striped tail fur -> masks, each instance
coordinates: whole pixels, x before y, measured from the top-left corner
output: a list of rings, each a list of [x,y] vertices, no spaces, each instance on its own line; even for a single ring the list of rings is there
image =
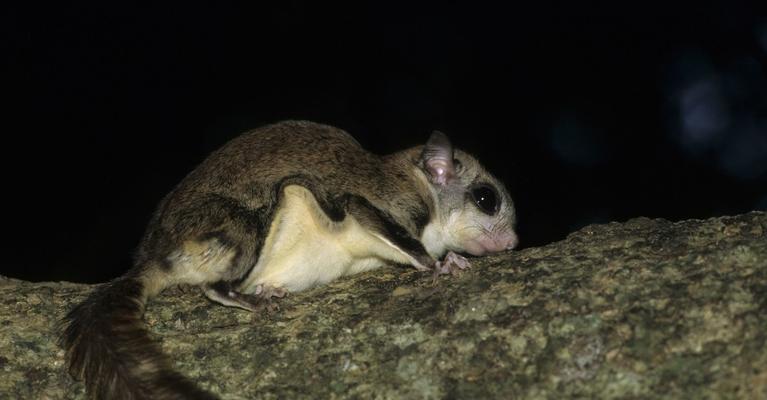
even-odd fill
[[[65,350],[70,373],[76,378],[84,380],[88,399],[130,400],[149,399],[167,400],[186,399],[217,399],[213,395],[200,389],[180,374],[172,370],[170,361],[161,353],[161,347],[151,340],[142,318],[148,291],[137,273],[129,274],[102,285],[96,289],[81,303],[71,310],[62,321],[60,344]]]

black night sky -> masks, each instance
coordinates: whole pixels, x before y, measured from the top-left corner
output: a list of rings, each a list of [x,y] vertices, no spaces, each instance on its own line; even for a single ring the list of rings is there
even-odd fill
[[[282,119],[308,119],[344,128],[374,153],[387,153],[424,142],[434,128],[446,132],[457,146],[474,154],[508,186],[517,204],[522,248],[550,243],[585,225],[645,216],[676,220],[734,214],[767,207],[767,11],[756,3],[680,1],[656,6],[618,2],[508,2],[504,5],[463,1],[403,4],[354,2],[332,5],[327,2],[284,1],[241,7],[222,2],[153,2],[143,6],[108,2],[75,5],[55,2],[2,7],[0,28],[3,32],[3,159],[6,239],[2,274],[30,280],[106,281],[129,268],[132,252],[157,201],[210,152],[240,132]]]

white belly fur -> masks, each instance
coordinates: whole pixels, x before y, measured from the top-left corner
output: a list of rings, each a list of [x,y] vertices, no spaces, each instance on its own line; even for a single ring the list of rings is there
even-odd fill
[[[319,206],[311,192],[301,186],[291,185],[284,188],[284,196],[275,214],[257,264],[245,281],[241,290],[247,293],[253,293],[259,284],[297,291],[328,282],[340,277],[374,269],[389,263],[414,264],[415,260],[382,238],[366,230],[351,216],[347,215],[344,221],[336,223],[328,219]]]

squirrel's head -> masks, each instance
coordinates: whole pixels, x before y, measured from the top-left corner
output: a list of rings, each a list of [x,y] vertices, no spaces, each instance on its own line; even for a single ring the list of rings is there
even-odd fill
[[[516,216],[513,202],[504,185],[494,177],[471,155],[453,148],[451,142],[445,134],[435,131],[431,136],[421,152],[418,165],[428,181],[434,204],[434,214],[424,230],[421,239],[428,252],[435,257],[439,257],[446,251],[462,252],[474,255],[480,255],[512,249],[518,244],[518,238],[514,230],[516,223]]]

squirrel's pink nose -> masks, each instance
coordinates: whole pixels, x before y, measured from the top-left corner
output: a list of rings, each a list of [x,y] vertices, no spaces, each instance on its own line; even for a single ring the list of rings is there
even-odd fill
[[[505,248],[506,250],[510,250],[514,248],[518,245],[519,240],[517,234],[513,232],[510,232],[506,235],[505,240],[506,243]]]
[[[485,240],[480,241],[485,253],[499,252],[512,249],[517,246],[518,242],[518,236],[513,232],[507,232],[500,234],[486,237]]]

